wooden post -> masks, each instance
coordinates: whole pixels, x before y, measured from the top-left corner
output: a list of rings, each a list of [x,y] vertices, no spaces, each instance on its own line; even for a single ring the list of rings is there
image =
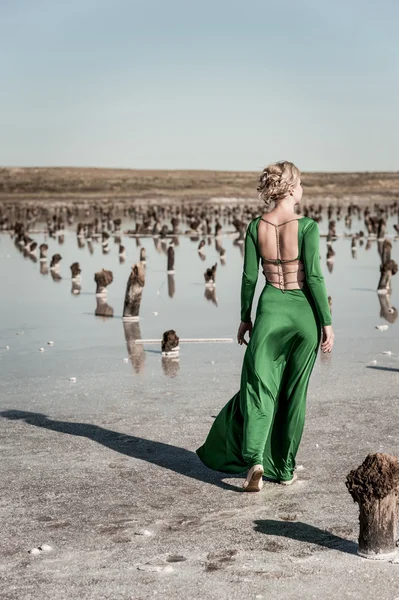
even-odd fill
[[[140,250],[140,262],[145,263],[146,263],[146,250],[143,246]]]
[[[133,266],[127,284],[124,303],[123,314],[123,320],[139,320],[139,312],[143,288],[145,284],[145,266],[140,262]]]
[[[80,282],[81,274],[81,270],[80,266],[78,262],[75,262],[71,265],[70,270],[71,268],[72,281],[78,282],[79,280]]]
[[[397,532],[397,517],[396,510],[399,481],[399,463],[397,457],[382,453],[368,455],[361,466],[347,474],[346,485],[354,501],[358,503],[360,512],[359,516],[360,528],[358,554],[364,558],[388,560],[396,556],[397,550],[396,546]]]
[[[109,318],[114,316],[114,311],[112,307],[107,303],[107,301],[106,297],[102,296],[97,296],[96,299],[96,305],[95,316],[100,316],[104,318]]]
[[[216,274],[217,264],[216,262],[212,267],[207,269],[204,274],[205,281],[205,285],[211,287],[215,285]]]
[[[59,254],[54,254],[51,260],[50,266],[50,270],[54,271],[58,271],[60,266],[60,264],[59,264],[62,259],[61,255]]]
[[[111,284],[113,280],[113,275],[112,271],[102,269],[102,271],[95,273],[94,278],[94,282],[95,280],[97,286],[96,289],[96,296],[107,296],[107,286]]]

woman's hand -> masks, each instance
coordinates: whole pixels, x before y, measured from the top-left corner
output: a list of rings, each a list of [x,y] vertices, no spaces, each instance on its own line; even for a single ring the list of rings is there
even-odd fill
[[[334,333],[331,325],[326,326],[322,327],[322,339],[321,348],[323,352],[323,353],[330,352],[331,352],[334,342]]]
[[[237,337],[238,344],[241,345],[243,344],[248,345],[248,343],[244,338],[245,333],[248,331],[249,333],[249,338],[251,337],[252,329],[252,323],[251,321],[246,323],[245,322],[241,322],[238,330]]]

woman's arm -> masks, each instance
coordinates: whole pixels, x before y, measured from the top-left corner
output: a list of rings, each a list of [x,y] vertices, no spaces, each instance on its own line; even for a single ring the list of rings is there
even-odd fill
[[[321,269],[319,255],[319,240],[320,238],[318,224],[314,221],[304,233],[302,253],[306,278],[307,283],[315,303],[317,312],[320,320],[321,326],[331,325],[332,321],[324,278]]]
[[[259,265],[260,255],[257,246],[255,237],[256,233],[255,225],[254,221],[251,221],[247,229],[244,248],[244,262],[241,287],[241,321],[247,323],[251,321],[251,309],[259,272]]]

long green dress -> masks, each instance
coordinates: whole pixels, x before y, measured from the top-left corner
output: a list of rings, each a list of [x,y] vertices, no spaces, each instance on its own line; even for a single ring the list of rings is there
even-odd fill
[[[304,427],[307,389],[319,347],[322,326],[332,324],[326,289],[319,258],[319,227],[311,218],[303,217],[298,220],[298,258],[304,263],[305,283],[302,289],[282,290],[270,284],[267,280],[259,298],[252,332],[244,357],[239,390],[223,408],[216,418],[203,445],[196,452],[203,463],[212,469],[227,473],[242,473],[255,464],[263,464],[265,477],[278,481],[286,481],[292,479],[295,466],[295,459]],[[260,216],[250,222],[246,231],[244,262],[241,290],[241,321],[250,322],[252,304],[259,271],[260,254],[257,233]]]

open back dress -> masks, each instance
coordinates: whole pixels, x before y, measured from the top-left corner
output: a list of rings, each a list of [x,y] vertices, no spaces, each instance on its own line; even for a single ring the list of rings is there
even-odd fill
[[[326,289],[319,258],[319,231],[317,223],[308,217],[295,218],[277,225],[264,217],[257,217],[250,222],[247,228],[241,289],[241,321],[250,323],[252,305],[261,261],[266,283],[260,295],[251,336],[245,352],[241,374],[240,389],[222,409],[216,418],[204,444],[196,451],[202,462],[212,469],[228,473],[242,473],[255,464],[263,464],[265,477],[278,481],[292,480],[295,464],[295,460],[304,427],[307,389],[319,346],[322,326],[331,325],[331,316]]]

